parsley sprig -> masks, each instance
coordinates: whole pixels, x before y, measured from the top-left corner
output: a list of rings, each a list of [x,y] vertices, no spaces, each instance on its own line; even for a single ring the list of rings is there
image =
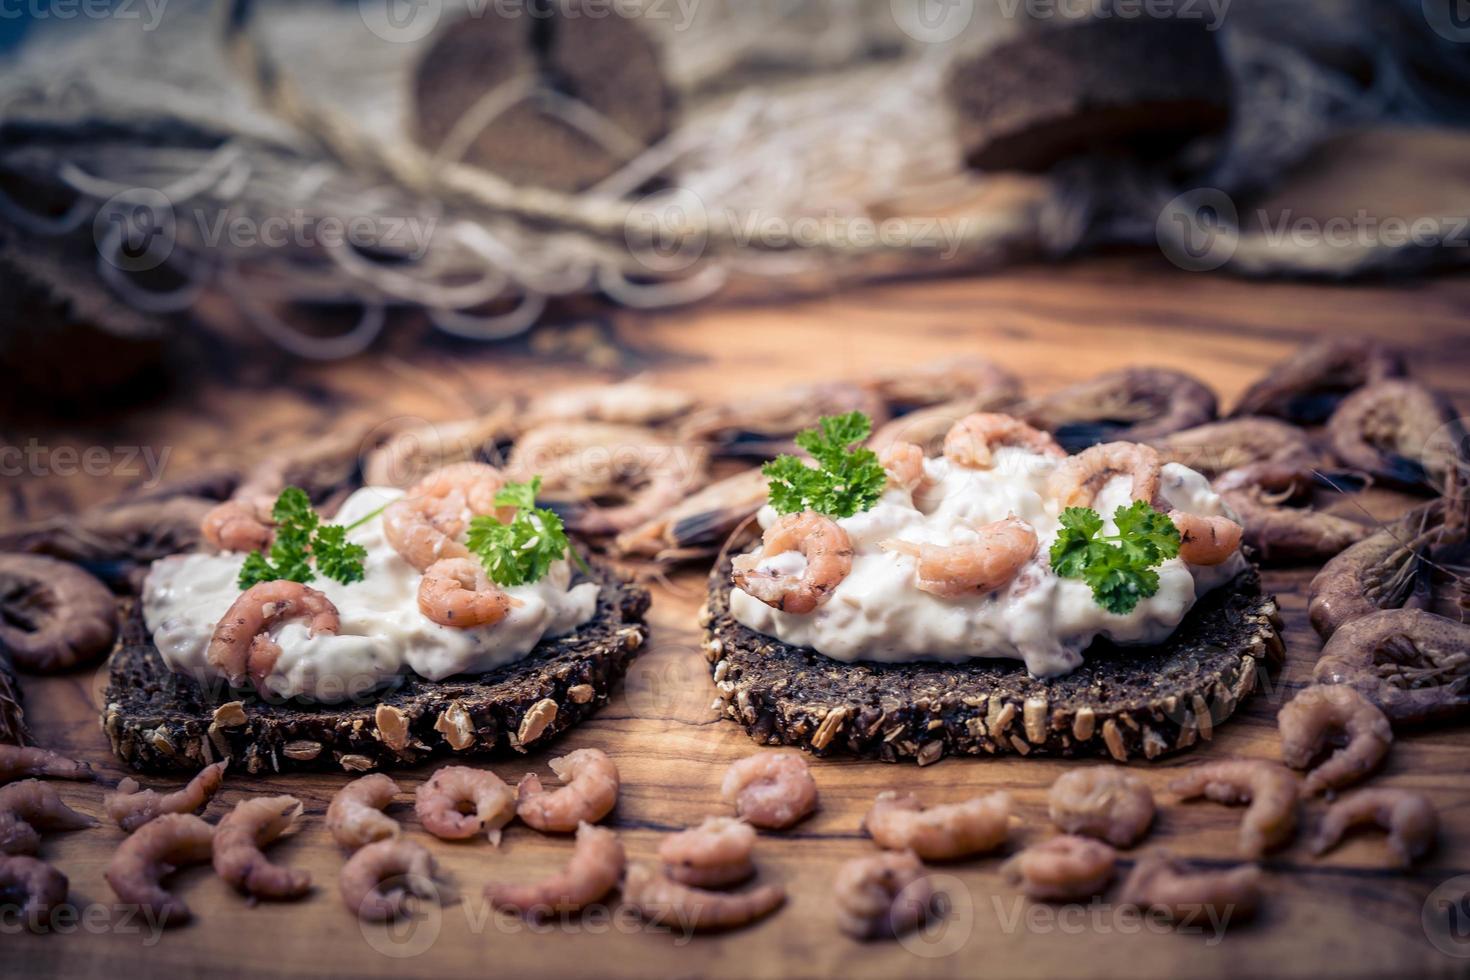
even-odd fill
[[[466,545],[481,561],[491,579],[500,586],[514,586],[532,583],[544,577],[552,564],[566,556],[570,546],[561,518],[552,510],[534,506],[542,479],[538,476],[526,483],[507,483],[494,498],[495,505],[517,508],[510,522],[502,523],[492,515],[477,516],[470,521]]]
[[[248,555],[239,573],[238,586],[242,591],[264,581],[287,580],[302,583],[314,581],[317,572],[344,585],[360,581],[364,578],[364,563],[367,553],[364,547],[346,540],[347,532],[377,515],[381,507],[348,526],[322,524],[303,489],[291,486],[282,491],[273,505],[272,516],[276,523],[274,539],[268,555],[256,551]]]
[[[1103,518],[1092,508],[1068,507],[1060,515],[1061,529],[1050,551],[1051,565],[1059,576],[1082,579],[1090,586],[1097,603],[1110,612],[1121,615],[1131,612],[1141,600],[1157,593],[1160,581],[1154,567],[1179,554],[1180,534],[1168,516],[1142,500],[1115,510],[1114,519],[1118,534],[1102,536]]]
[[[848,448],[866,439],[871,431],[871,421],[863,412],[855,411],[843,415],[820,418],[818,428],[806,430],[796,436],[796,444],[811,455],[818,465],[815,469],[796,456],[782,455],[762,468],[769,481],[769,500],[777,512],[790,513],[811,510],[833,517],[848,517],[872,507],[882,495],[886,481],[885,473],[874,452],[866,448]]]

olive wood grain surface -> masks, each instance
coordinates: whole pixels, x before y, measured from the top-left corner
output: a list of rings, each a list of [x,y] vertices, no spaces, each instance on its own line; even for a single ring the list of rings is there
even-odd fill
[[[419,831],[407,801],[392,810],[441,860],[452,902],[397,939],[384,927],[360,927],[336,896],[341,857],[321,826],[325,807],[346,776],[316,775],[254,779],[232,774],[207,817],[248,794],[290,792],[307,804],[304,829],[270,853],[313,874],[317,890],[303,903],[250,906],[204,868],[183,871],[172,883],[196,911],[195,922],[159,936],[117,912],[101,873],[122,832],[111,827],[46,837],[41,853],[71,877],[73,899],[88,915],[71,935],[2,934],[0,969],[6,975],[576,976],[1069,976],[1462,975],[1470,961],[1447,956],[1429,943],[1420,918],[1435,887],[1470,872],[1470,732],[1461,727],[1404,734],[1378,782],[1430,793],[1444,821],[1440,848],[1410,874],[1387,869],[1381,838],[1365,833],[1318,861],[1301,840],[1266,859],[1268,894],[1260,921],[1185,934],[1141,922],[1104,903],[1064,911],[1023,901],[1001,878],[995,856],[937,868],[955,908],[945,928],[913,943],[858,944],[837,933],[828,888],[840,861],[873,851],[858,826],[876,792],[898,786],[937,802],[1004,787],[1019,800],[1015,845],[1046,838],[1045,788],[1074,763],[1054,760],[950,758],[928,768],[845,761],[814,762],[822,809],[790,833],[762,834],[758,847],[759,880],[784,884],[790,900],[779,914],[743,932],[692,938],[628,926],[627,917],[595,915],[535,930],[488,912],[479,892],[484,882],[547,875],[567,861],[570,844],[513,825],[501,847],[435,842]],[[1214,383],[1227,407],[1248,382],[1303,340],[1339,331],[1378,335],[1408,348],[1416,371],[1470,409],[1470,278],[1347,287],[1257,283],[1178,272],[1152,259],[1125,257],[979,278],[889,284],[799,301],[647,314],[575,313],[509,349],[434,342],[333,366],[286,366],[267,354],[242,359],[205,347],[191,380],[132,412],[92,425],[5,427],[11,444],[170,447],[166,476],[257,453],[349,419],[450,418],[489,404],[499,393],[640,370],[713,397],[781,383],[858,375],[962,351],[985,353],[1024,375],[1030,391],[1043,391],[1113,367],[1152,363],[1192,370]],[[726,810],[717,791],[723,768],[754,747],[735,724],[718,720],[695,619],[703,571],[695,568],[656,588],[651,641],[609,707],[548,750],[490,765],[510,781],[567,749],[597,745],[616,757],[625,787],[611,819],[634,859],[651,857],[662,834]],[[1305,618],[1306,571],[1274,571],[1265,577],[1287,616],[1288,666],[1198,750],[1134,768],[1160,793],[1175,768],[1229,755],[1276,759],[1275,710],[1307,677],[1320,647]],[[39,741],[90,761],[110,784],[121,776],[97,724],[102,672],[24,680],[31,725]],[[1216,864],[1232,863],[1240,811],[1206,803],[1165,805],[1144,848],[1163,847]],[[113,495],[140,478],[38,475],[5,479],[10,521],[62,511]],[[1470,878],[1460,878],[1429,904],[1430,916],[1466,932]],[[57,783],[63,797],[98,814],[103,787]],[[401,774],[410,792],[429,769]],[[1317,802],[1304,812],[1308,832],[1322,812]]]

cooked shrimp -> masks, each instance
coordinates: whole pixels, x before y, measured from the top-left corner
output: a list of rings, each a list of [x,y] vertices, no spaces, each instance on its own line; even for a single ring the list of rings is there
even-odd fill
[[[20,920],[29,928],[38,929],[48,921],[52,909],[65,902],[69,891],[68,878],[48,864],[30,856],[0,856],[0,907],[16,909]]]
[[[474,461],[460,461],[445,465],[425,476],[405,492],[408,499],[425,497],[435,500],[454,503],[476,515],[494,515],[503,520],[513,517],[513,510],[499,508],[494,499],[506,483],[506,476],[501,470],[488,464]]]
[[[918,544],[908,541],[889,539],[879,543],[882,548],[915,558],[916,588],[943,597],[955,597],[995,591],[1010,583],[1025,565],[1035,557],[1038,549],[1038,539],[1034,527],[1012,514],[1003,519],[975,528],[976,541],[950,545]]]
[[[1299,791],[1298,780],[1290,771],[1279,765],[1262,760],[1235,759],[1212,762],[1197,766],[1169,783],[1169,790],[1183,800],[1201,797],[1227,805],[1250,804],[1240,826],[1240,850],[1243,855],[1254,858],[1289,841],[1296,828]]]
[[[857,858],[845,862],[838,871],[833,888],[839,927],[847,935],[860,940],[895,937],[905,934],[923,923],[936,911],[933,885],[917,855],[908,850]]]
[[[296,797],[284,796],[256,797],[241,801],[220,822],[216,830],[212,858],[215,871],[227,883],[252,898],[277,900],[299,898],[311,889],[311,874],[272,863],[264,856],[262,848],[294,830],[304,806]]]
[[[1414,487],[1426,483],[1426,479],[1442,483],[1457,460],[1454,452],[1426,453],[1436,432],[1448,424],[1453,434],[1445,443],[1458,449],[1466,434],[1455,420],[1455,409],[1449,399],[1417,382],[1406,380],[1386,380],[1366,385],[1344,399],[1327,422],[1327,433],[1333,452],[1343,463],[1399,485]]]
[[[1167,515],[1180,533],[1179,558],[1189,564],[1200,566],[1212,566],[1221,564],[1238,552],[1244,529],[1240,524],[1223,516],[1206,516],[1190,514],[1174,510]]]
[[[614,548],[615,553],[671,560],[699,557],[718,549],[734,530],[756,514],[768,498],[768,479],[759,468],[752,468],[710,484],[662,513],[617,537]]]
[[[95,820],[73,810],[63,802],[53,787],[37,780],[29,779],[0,787],[0,854],[33,854],[39,849],[40,830],[57,831],[82,829],[95,826]]]
[[[409,895],[425,898],[435,896],[434,878],[436,863],[430,852],[421,845],[405,839],[383,839],[362,847],[347,860],[339,875],[339,891],[347,907],[363,921],[375,922],[396,919],[407,911]]]
[[[1004,843],[1008,834],[1013,801],[1009,793],[1000,791],[958,802],[924,808],[914,794],[886,791],[879,794],[863,821],[863,827],[879,846],[889,850],[912,851],[924,860],[949,860],[992,850]]]
[[[484,832],[492,844],[499,844],[502,829],[516,814],[516,793],[492,771],[461,766],[446,766],[437,770],[415,793],[415,811],[423,827],[436,837],[447,840],[467,839]]]
[[[187,921],[192,913],[186,904],[162,888],[160,880],[181,867],[211,861],[214,828],[200,818],[191,814],[165,814],[142,827],[118,844],[103,875],[114,892],[122,902],[150,909],[162,925],[175,925]]]
[[[1279,710],[1278,717],[1283,761],[1295,769],[1306,770],[1319,757],[1332,735],[1345,737],[1345,744],[1305,777],[1304,790],[1309,796],[1360,781],[1382,764],[1394,739],[1388,718],[1359,692],[1348,686],[1314,684],[1304,689]]]
[[[1212,478],[1248,465],[1265,464],[1308,465],[1315,455],[1311,442],[1304,430],[1286,422],[1266,417],[1243,417],[1209,423],[1149,440],[1149,444],[1159,452],[1163,462],[1178,462]]]
[[[347,850],[355,850],[373,842],[389,838],[397,838],[401,832],[400,824],[382,812],[401,791],[394,781],[385,774],[376,773],[350,781],[336,793],[327,811],[325,825],[339,846]]]
[[[216,505],[205,515],[200,528],[201,535],[205,542],[222,551],[241,552],[263,551],[269,548],[274,538],[273,499],[264,497],[252,497],[248,499],[235,498]]]
[[[139,783],[131,778],[123,778],[115,791],[104,796],[104,805],[107,816],[125,831],[132,833],[140,827],[164,814],[196,812],[208,804],[221,785],[228,762],[224,761],[204,768],[182,789],[164,796],[151,789],[142,789]]]
[[[755,873],[751,856],[757,834],[752,826],[740,820],[727,817],[712,816],[705,819],[699,826],[666,836],[659,846],[658,855],[668,876],[682,884],[702,888],[718,888],[741,882]]]
[[[1070,834],[1081,834],[1106,840],[1116,847],[1130,847],[1145,836],[1154,818],[1155,806],[1153,795],[1144,781],[1121,767],[1106,765],[1095,765],[1071,770],[1058,777],[1051,787],[1048,798],[1050,818],[1056,826]]]
[[[755,754],[733,762],[724,775],[721,789],[723,800],[734,804],[737,816],[758,827],[768,829],[783,829],[791,826],[814,811],[817,804],[817,788],[801,753],[791,750],[780,750]]]
[[[601,899],[616,886],[624,870],[626,858],[623,846],[615,832],[583,822],[578,825],[572,858],[561,872],[536,882],[492,883],[483,892],[494,907],[516,911],[534,919],[543,918],[553,912],[574,912]]]
[[[766,885],[738,893],[708,891],[681,884],[661,873],[650,864],[634,863],[628,869],[622,888],[623,899],[650,922],[689,931],[706,931],[738,928],[769,915],[785,902],[785,892],[780,886]]]
[[[1034,426],[1052,432],[1065,449],[1074,451],[1109,440],[1145,441],[1215,420],[1218,406],[1213,392],[1194,377],[1171,369],[1142,367],[1110,372],[1021,404],[1015,413]]]
[[[942,454],[945,437],[959,420],[974,413],[1004,408],[1008,402],[982,398],[966,398],[935,405],[902,415],[877,428],[868,441],[868,447],[881,456],[884,450],[899,442],[906,442],[918,445],[927,457]]]
[[[1325,560],[1366,537],[1370,530],[1362,524],[1328,513],[1301,506],[1289,506],[1294,501],[1309,502],[1315,475],[1308,465],[1300,463],[1254,463],[1225,473],[1215,480],[1214,488],[1225,502],[1241,517],[1244,528],[1244,543],[1253,548],[1262,560]]]
[[[1010,883],[1018,886],[1027,897],[1040,901],[1071,902],[1085,900],[1101,893],[1112,879],[1116,869],[1117,853],[1112,846],[1093,839],[1072,835],[1061,835],[1027,848],[1004,863],[1000,870]]]
[[[117,635],[116,601],[106,586],[77,565],[40,555],[4,554],[0,556],[0,647],[20,669],[40,673],[58,672],[98,658],[111,651]]]
[[[551,422],[593,421],[633,425],[655,425],[672,420],[684,414],[694,406],[696,400],[687,392],[653,385],[635,379],[612,384],[595,384],[564,388],[535,397],[522,413],[521,420],[526,426],[538,426]]]
[[[1396,725],[1459,720],[1470,712],[1470,624],[1418,609],[1389,609],[1347,623],[1332,634],[1312,674],[1318,684],[1351,685],[1371,701]]]
[[[387,441],[367,454],[362,465],[364,485],[380,487],[409,487],[429,473],[446,465],[493,453],[499,443],[509,440],[517,430],[515,405],[510,399],[485,414],[455,421],[422,424],[395,432]]]
[[[1336,337],[1306,344],[1276,366],[1265,376],[1250,386],[1237,403],[1231,415],[1266,415],[1280,417],[1301,424],[1316,424],[1326,420],[1344,395],[1366,384],[1406,374],[1406,365],[1400,352],[1378,341],[1362,337]]]
[[[924,451],[918,446],[907,442],[896,442],[883,449],[879,456],[879,461],[885,471],[890,486],[911,491],[917,490],[926,479]]]
[[[1046,456],[1060,458],[1067,454],[1050,435],[1013,416],[995,413],[975,413],[962,418],[951,427],[944,439],[943,452],[946,458],[957,465],[976,468],[988,468],[993,464],[993,450],[1004,445],[1018,447]]]
[[[563,757],[550,760],[549,766],[563,782],[563,786],[553,792],[545,790],[536,774],[527,774],[518,784],[516,814],[525,823],[541,832],[572,832],[583,822],[594,823],[611,812],[616,804],[620,786],[619,772],[613,761],[602,750],[587,748],[576,750]]]
[[[762,551],[738,556],[733,561],[732,577],[735,585],[753,597],[781,611],[799,615],[810,613],[826,600],[851,570],[853,549],[849,536],[834,520],[811,511],[781,515],[764,533]],[[786,552],[799,552],[806,560],[800,573],[761,567],[771,559]]]
[[[417,598],[419,610],[430,620],[441,625],[458,628],[471,628],[493,625],[504,619],[511,609],[523,604],[490,580],[482,564],[467,558],[450,558],[437,561],[425,570],[419,586]]]
[[[466,506],[461,496],[453,495],[448,498],[421,496],[403,497],[387,505],[382,516],[384,536],[395,552],[412,566],[421,571],[444,559],[468,559],[470,552],[457,538],[465,529],[464,511]]]
[[[1154,853],[1141,857],[1126,880],[1119,896],[1119,904],[1155,912],[1175,921],[1194,921],[1202,913],[1207,913],[1213,921],[1246,919],[1254,915],[1260,905],[1262,872],[1257,865],[1246,865],[1220,871],[1195,871],[1166,853]]]
[[[1048,477],[1048,493],[1059,501],[1061,507],[1091,506],[1096,496],[1111,479],[1118,476],[1129,476],[1132,482],[1130,496],[1133,501],[1152,501],[1159,490],[1161,465],[1157,452],[1148,446],[1126,442],[1114,442],[1094,446],[1064,460]]]
[[[766,460],[780,453],[796,451],[791,438],[822,416],[842,415],[855,410],[863,411],[877,427],[889,419],[889,411],[877,393],[860,385],[843,382],[828,382],[814,385],[803,385],[753,393],[743,390],[727,403],[704,408],[690,413],[678,425],[678,438],[689,442],[714,444],[723,455],[755,456]]]
[[[1320,855],[1335,847],[1349,828],[1371,823],[1389,832],[1388,845],[1402,867],[1408,867],[1433,849],[1438,831],[1438,818],[1434,807],[1424,794],[1397,788],[1371,788],[1352,792],[1329,806],[1311,846],[1313,854]]]
[[[89,764],[74,760],[48,749],[0,744],[0,784],[27,777],[40,777],[73,780],[91,780],[94,775]]]
[[[240,595],[218,623],[206,653],[208,663],[223,675],[231,686],[240,687],[249,679],[263,694],[264,684],[280,655],[280,647],[269,636],[268,630],[289,620],[308,619],[310,635],[336,635],[340,628],[340,618],[337,608],[323,593],[293,581],[275,580],[256,584]]]

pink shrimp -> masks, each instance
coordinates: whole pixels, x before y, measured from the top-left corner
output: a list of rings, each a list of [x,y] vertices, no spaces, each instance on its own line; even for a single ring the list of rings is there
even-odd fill
[[[18,910],[18,919],[31,929],[42,932],[48,922],[52,910],[66,901],[69,890],[69,883],[67,877],[45,862],[29,856],[0,856],[0,897],[4,898],[3,905]]]
[[[910,851],[899,851],[848,860],[839,870],[833,888],[839,927],[846,934],[860,940],[897,937],[923,924],[935,911],[935,893],[933,885],[917,855]]]
[[[1321,855],[1336,845],[1348,829],[1356,825],[1373,824],[1389,832],[1388,845],[1401,867],[1408,867],[1432,849],[1438,832],[1438,816],[1433,806],[1423,794],[1401,789],[1384,787],[1359,790],[1345,796],[1329,807],[1311,847],[1313,854]]]
[[[401,791],[394,781],[385,774],[375,773],[349,782],[337,792],[327,810],[326,825],[338,845],[347,850],[355,850],[375,841],[398,837],[402,831],[399,823],[382,812]]]
[[[785,902],[785,891],[780,886],[766,885],[738,893],[708,891],[679,883],[648,864],[636,863],[628,868],[622,891],[624,900],[645,918],[657,924],[692,931],[709,931],[736,928],[769,915]]]
[[[308,619],[310,635],[336,635],[340,629],[340,617],[335,605],[322,593],[294,581],[276,580],[256,584],[240,595],[217,624],[206,653],[207,661],[225,677],[231,686],[240,687],[249,679],[262,694],[264,683],[280,655],[281,649],[270,637],[267,631],[276,625],[295,619]]]
[[[221,786],[228,760],[204,768],[183,789],[164,795],[150,789],[142,789],[139,783],[131,778],[123,778],[115,792],[105,795],[104,806],[108,817],[129,834],[165,813],[193,813],[206,806]]]
[[[1169,790],[1183,800],[1202,796],[1212,801],[1229,805],[1250,803],[1240,827],[1240,851],[1245,856],[1258,857],[1269,849],[1281,846],[1289,841],[1296,828],[1299,792],[1298,781],[1292,773],[1280,765],[1262,760],[1226,759],[1197,766],[1169,783]]]
[[[266,497],[252,497],[248,499],[232,499],[219,504],[205,514],[200,529],[203,539],[215,548],[223,551],[246,552],[263,551],[269,548],[274,538],[274,520],[271,514],[274,501]]]
[[[517,816],[536,830],[544,832],[572,832],[583,822],[596,822],[611,812],[616,804],[620,786],[619,772],[613,761],[599,749],[577,749],[563,757],[550,760],[549,765],[565,785],[554,791],[545,790],[536,774],[527,774],[518,785]]]
[[[215,871],[226,882],[243,893],[257,899],[293,899],[305,895],[311,888],[311,874],[271,863],[262,852],[262,847],[293,831],[304,807],[301,801],[291,796],[253,797],[242,801],[221,820],[216,830],[212,858]]]
[[[1013,884],[1018,885],[1027,897],[1040,901],[1073,902],[1085,900],[1101,893],[1112,879],[1116,868],[1117,852],[1110,845],[1094,839],[1072,835],[1061,835],[1027,848],[1001,865],[1000,872]]]
[[[1051,435],[1035,428],[1020,419],[1005,414],[993,413],[975,413],[963,417],[953,425],[945,436],[943,451],[946,458],[957,465],[976,468],[989,468],[993,461],[993,450],[1001,446],[1014,446],[1049,457],[1060,458],[1067,454]]]
[[[511,609],[523,603],[492,582],[481,564],[468,558],[450,558],[437,561],[425,570],[419,586],[417,600],[420,613],[439,625],[465,629],[493,625],[504,619]]]
[[[467,839],[484,832],[492,844],[499,844],[503,827],[516,815],[516,794],[500,777],[488,770],[459,766],[444,766],[416,789],[415,811],[423,827],[436,837],[447,840]],[[464,812],[472,804],[474,812]]]
[[[376,922],[396,919],[408,911],[409,895],[427,899],[437,893],[434,881],[436,863],[430,852],[421,845],[405,839],[383,839],[367,845],[356,851],[343,867],[339,876],[339,891],[346,906],[363,921]]]
[[[1353,687],[1341,685],[1313,685],[1302,690],[1277,713],[1283,762],[1296,769],[1308,769],[1327,746],[1331,737],[1340,734],[1346,743],[1306,776],[1304,789],[1309,796],[1359,781],[1379,767],[1387,756],[1394,737],[1390,723],[1383,712]]]
[[[889,485],[898,488],[913,491],[918,489],[925,482],[926,474],[924,466],[925,456],[922,448],[910,442],[894,442],[883,449],[879,455],[879,460],[887,475]]]
[[[1008,792],[998,791],[959,802],[923,808],[914,794],[880,793],[864,819],[863,827],[880,846],[889,850],[911,850],[923,860],[948,860],[993,850],[1006,841],[1014,801]]]
[[[1115,476],[1129,476],[1132,482],[1130,496],[1133,501],[1152,501],[1158,493],[1161,470],[1161,462],[1157,451],[1145,445],[1128,442],[1114,442],[1093,446],[1063,461],[1048,477],[1048,493],[1057,499],[1061,507],[1090,506],[1104,486]]]
[[[682,884],[702,888],[719,888],[740,882],[752,876],[755,870],[751,855],[756,839],[756,831],[752,826],[737,819],[713,816],[707,818],[698,826],[666,836],[659,846],[658,855],[668,876]]]
[[[114,892],[123,902],[151,910],[160,924],[173,925],[187,921],[192,914],[186,904],[163,889],[160,880],[182,866],[209,862],[212,855],[214,828],[198,817],[190,814],[166,814],[149,823],[119,843],[103,875]]]
[[[70,808],[61,799],[53,787],[37,780],[32,779],[9,784],[0,789],[0,854],[32,854],[38,851],[40,840],[39,830],[56,831],[85,829],[96,825],[93,819]]]
[[[1179,558],[1189,564],[1200,566],[1213,566],[1223,563],[1239,550],[1244,530],[1241,525],[1224,516],[1201,516],[1174,510],[1169,513],[1170,519],[1178,530],[1180,535]]]
[[[797,751],[782,750],[758,753],[736,761],[728,768],[722,783],[722,798],[736,806],[736,815],[757,827],[769,829],[783,829],[793,825],[814,811],[817,805],[817,788],[804,758]]]
[[[1104,839],[1116,847],[1130,847],[1144,836],[1156,815],[1153,795],[1144,781],[1121,767],[1102,765],[1074,769],[1057,778],[1049,792],[1049,815],[1054,824],[1069,834],[1080,834]]]
[[[574,912],[601,899],[616,886],[625,869],[626,857],[622,843],[613,831],[584,822],[578,825],[573,856],[562,872],[540,881],[520,883],[493,883],[485,888],[485,895],[494,907],[514,910],[533,919],[543,918],[552,912]]]
[[[1194,871],[1165,853],[1153,853],[1140,859],[1124,883],[1119,899],[1120,904],[1155,912],[1173,921],[1193,921],[1204,911],[1216,922],[1226,918],[1245,919],[1254,915],[1260,903],[1262,874],[1259,866],[1247,865],[1220,871]]]
[[[20,778],[37,777],[85,781],[95,778],[89,764],[68,758],[48,749],[0,744],[0,785]]]
[[[852,569],[853,548],[848,534],[831,518],[811,511],[782,515],[764,532],[762,552],[737,556],[732,562],[734,584],[744,592],[778,610],[799,615],[810,613],[827,600]],[[761,568],[762,564],[775,556],[795,551],[806,558],[805,568],[798,574]]]
[[[1035,557],[1038,549],[1038,535],[1030,524],[1011,514],[1004,519],[975,528],[976,541],[953,545],[920,544],[892,539],[881,542],[879,547],[915,558],[916,585],[918,589],[944,597],[955,597],[992,592],[1010,583],[1025,565]]]

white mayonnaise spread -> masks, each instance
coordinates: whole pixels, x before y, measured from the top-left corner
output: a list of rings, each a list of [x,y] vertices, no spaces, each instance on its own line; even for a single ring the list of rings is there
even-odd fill
[[[479,674],[526,657],[541,640],[569,633],[594,615],[599,586],[589,582],[570,587],[571,571],[568,561],[555,562],[546,576],[533,584],[506,588],[521,604],[495,625],[464,629],[441,626],[425,617],[416,604],[421,574],[393,550],[384,537],[380,515],[350,532],[349,540],[367,548],[364,580],[346,586],[319,575],[309,586],[325,594],[340,612],[341,634],[309,636],[306,622],[287,622],[270,630],[283,652],[265,683],[272,694],[328,702],[344,701],[393,682],[407,669],[434,682],[458,674]],[[239,553],[178,555],[160,560],[151,567],[143,594],[145,623],[168,668],[206,683],[219,683],[220,675],[206,661],[206,651],[217,623],[240,594],[236,578],[246,555]],[[402,495],[400,490],[368,487],[351,494],[331,522],[347,526]]]
[[[854,550],[851,571],[813,613],[800,615],[778,611],[737,588],[731,594],[734,619],[751,629],[845,662],[862,660],[892,663],[926,660],[957,662],[978,657],[1020,659],[1037,678],[1064,675],[1082,664],[1082,651],[1099,636],[1121,644],[1153,644],[1169,637],[1199,596],[1229,581],[1248,566],[1239,552],[1214,567],[1192,566],[1175,557],[1158,566],[1159,590],[1126,615],[1112,614],[1097,604],[1087,583],[1059,577],[1051,570],[1047,555],[1058,533],[1060,505],[1046,494],[1046,477],[1060,461],[1018,448],[997,448],[992,469],[961,468],[940,457],[924,462],[929,485],[917,494],[891,486],[872,509],[837,521],[849,536]],[[1005,587],[993,593],[947,599],[915,587],[915,558],[878,547],[886,539],[951,546],[978,538],[973,528],[1006,518],[1011,513],[1033,525],[1040,541],[1037,556]],[[1160,493],[1171,507],[1191,514],[1237,518],[1198,472],[1171,462],[1162,468]],[[1105,518],[1105,534],[1116,534],[1113,511],[1130,503],[1131,480],[1117,476],[1103,488],[1092,506]],[[789,551],[762,562],[761,569],[799,574],[805,567],[804,557]],[[779,516],[767,505],[758,518],[767,527]]]

